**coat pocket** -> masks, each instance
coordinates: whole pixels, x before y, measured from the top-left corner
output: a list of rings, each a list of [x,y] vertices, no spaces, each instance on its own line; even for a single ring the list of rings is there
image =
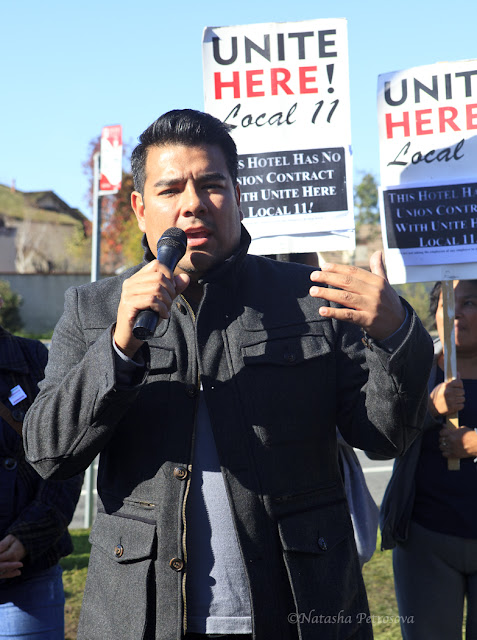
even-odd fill
[[[264,340],[243,346],[242,352],[245,365],[262,365],[285,366],[293,366],[298,365],[310,359],[325,355],[330,353],[330,347],[322,335],[293,335]]]
[[[102,513],[98,513],[90,535],[92,547],[78,633],[78,637],[90,640],[103,640],[107,638],[129,638],[142,639],[145,630],[147,606],[150,598],[154,598],[153,567],[156,539],[156,525],[151,523]]]
[[[333,502],[328,502],[305,511],[295,512],[288,515],[282,515],[278,521],[278,528],[283,550],[292,552],[325,555],[332,551],[341,542],[349,536],[353,537],[353,529],[351,519],[344,499]]]
[[[279,518],[278,529],[296,608],[293,619],[301,631],[301,636],[305,639],[319,637],[325,639],[366,638],[372,636],[366,624],[361,623],[368,613],[365,591],[355,547],[352,524],[345,502],[340,501]]]
[[[261,442],[266,446],[280,445],[313,440],[316,436],[316,428],[317,420],[313,417],[318,415],[324,424],[328,422],[328,410],[333,408],[334,390],[331,386],[334,374],[333,360],[330,346],[325,337],[320,331],[321,327],[317,326],[314,333],[303,334],[292,333],[290,327],[280,335],[258,340],[242,345],[241,351],[244,367],[241,383],[243,387],[242,405],[248,414],[248,419]]]

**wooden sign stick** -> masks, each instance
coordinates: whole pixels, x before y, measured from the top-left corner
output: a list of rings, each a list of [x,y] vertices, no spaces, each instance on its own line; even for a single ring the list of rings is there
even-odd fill
[[[455,305],[453,281],[442,281],[443,320],[444,330],[444,375],[446,382],[457,378],[457,374],[455,339],[455,329],[454,325],[455,317]],[[459,428],[458,412],[446,415],[446,428],[453,429]],[[460,469],[460,459],[456,458],[448,458],[448,470],[454,471]]]

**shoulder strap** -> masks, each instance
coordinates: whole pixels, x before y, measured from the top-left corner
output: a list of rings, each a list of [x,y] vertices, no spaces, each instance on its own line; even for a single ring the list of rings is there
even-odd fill
[[[22,423],[14,419],[9,409],[0,401],[0,416],[16,431],[18,435],[22,436]]]

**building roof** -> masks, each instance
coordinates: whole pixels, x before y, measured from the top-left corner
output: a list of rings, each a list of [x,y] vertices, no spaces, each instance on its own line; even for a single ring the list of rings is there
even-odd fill
[[[30,192],[23,192],[13,188],[0,184],[0,219],[29,220],[36,222],[42,222],[71,225],[88,220],[78,209],[71,207],[52,191]]]

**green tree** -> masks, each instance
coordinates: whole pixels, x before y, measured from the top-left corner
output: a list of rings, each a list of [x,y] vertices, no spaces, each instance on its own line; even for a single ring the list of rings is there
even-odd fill
[[[0,280],[0,326],[14,334],[21,329],[23,325],[21,319],[19,310],[22,300],[20,295],[12,291],[10,284],[6,281]]]
[[[123,172],[121,187],[119,191],[113,198],[111,210],[103,228],[103,243],[105,246],[105,250],[112,254],[120,254],[122,259],[123,266],[131,266],[138,263],[142,260],[143,252],[141,245],[142,232],[138,229],[136,218],[130,203],[131,194],[134,189],[132,174]]]
[[[91,248],[92,244],[91,231],[91,223],[86,220],[84,226],[76,226],[67,243],[67,252],[70,257],[72,268],[72,270],[76,270],[79,272],[88,272],[91,264]]]
[[[393,288],[413,307],[426,329],[430,331],[435,328],[435,322],[434,318],[430,316],[429,309],[429,293],[434,283],[409,283],[398,285],[394,285]]]
[[[360,225],[376,225],[376,230],[380,219],[378,201],[378,190],[375,178],[371,173],[365,173],[360,183],[354,188],[354,202],[356,227],[359,228]]]

